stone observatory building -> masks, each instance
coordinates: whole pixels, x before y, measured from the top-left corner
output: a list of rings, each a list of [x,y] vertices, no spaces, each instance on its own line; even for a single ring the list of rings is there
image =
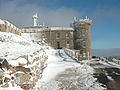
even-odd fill
[[[90,29],[92,21],[91,19],[90,21],[90,19],[86,17],[85,19],[79,19],[79,20],[75,18],[74,19],[73,24],[72,22],[71,27],[50,27],[43,25],[38,25],[37,22],[38,17],[36,13],[35,16],[34,14],[32,18],[33,20],[33,26],[28,26],[23,28],[22,31],[22,35],[25,36],[32,38],[33,42],[34,41],[38,40],[36,41],[42,40],[44,39],[48,44],[49,45],[56,49],[64,49],[64,48],[72,50],[77,51],[78,56],[79,60],[90,60],[91,58],[91,46],[90,33]]]

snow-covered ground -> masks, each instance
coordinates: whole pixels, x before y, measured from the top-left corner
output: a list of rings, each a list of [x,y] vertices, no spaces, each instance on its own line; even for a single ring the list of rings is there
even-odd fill
[[[54,78],[57,74],[63,71],[68,68],[75,67],[79,67],[80,65],[80,64],[75,62],[73,61],[75,60],[71,60],[74,62],[68,62],[63,61],[63,58],[59,56],[58,51],[59,50],[50,49],[52,50],[48,50],[47,52],[48,56],[48,60],[46,61],[47,67],[46,69],[45,67],[45,69],[42,76],[43,76],[41,80],[42,81],[46,81],[47,82]]]
[[[73,90],[103,90],[104,88],[100,86],[101,84],[97,82],[95,78],[93,78],[92,74],[94,73],[94,69],[91,67],[85,64],[81,65],[81,64],[76,62],[66,55],[63,50],[56,50],[52,49],[47,51],[48,55],[48,59],[46,63],[47,67],[45,68],[43,72],[42,77],[37,83],[36,88],[35,86],[34,90],[70,90],[72,89],[70,88],[75,88],[71,90]],[[63,57],[60,57],[61,55],[58,55],[61,53],[62,55]],[[71,83],[70,85],[69,81],[71,81]],[[67,84],[63,82],[69,82],[67,83]],[[66,58],[63,58],[64,56]],[[64,60],[65,59],[67,60]],[[67,81],[64,81],[65,80]]]
[[[87,63],[90,61],[85,61],[81,66],[81,64],[76,62],[70,57],[62,50],[55,50],[41,43],[43,41],[40,41],[36,43],[32,42],[30,39],[17,35],[9,33],[4,32],[0,32],[0,53],[0,57],[2,58],[6,58],[12,66],[13,65],[17,65],[21,62],[26,63],[26,60],[20,56],[24,56],[26,55],[30,56],[34,54],[36,52],[42,50],[48,55],[48,59],[45,64],[46,64],[46,68],[44,70],[42,74],[42,78],[37,82],[36,81],[36,86],[32,89],[37,90],[75,90],[102,90],[105,88],[101,87],[101,84],[97,82],[97,79],[93,77],[94,69],[85,63]],[[6,88],[9,90],[16,89],[20,89],[20,88],[16,86],[17,87],[12,87]],[[3,88],[2,88],[3,90],[5,89]],[[47,49],[48,48],[50,49]]]
[[[99,63],[100,63],[107,66],[115,68],[119,68],[120,70],[120,65],[117,64],[113,62],[109,61],[99,61]]]
[[[15,63],[18,64],[18,62],[23,62],[25,61],[24,58],[23,58],[20,59],[21,55],[22,56],[29,55],[33,55],[34,52],[39,51],[41,50],[39,49],[46,49],[46,46],[42,45],[38,45],[37,43],[34,43],[30,40],[32,39],[26,38],[24,38],[21,36],[6,32],[0,32],[0,56],[1,58],[5,58],[9,61],[10,61],[11,64],[15,65]],[[17,59],[19,58],[20,60],[18,60]],[[13,61],[16,60],[18,61]]]
[[[49,49],[50,48],[44,41],[32,42],[30,38],[26,38],[21,36],[6,32],[0,32],[0,90],[21,90],[20,86],[24,84],[30,83],[31,81],[31,84],[34,84],[34,79],[38,80],[37,77],[38,79],[37,75],[40,77],[45,60],[46,62],[47,56],[45,51]],[[23,78],[26,78],[25,75],[28,75],[28,78],[30,78],[27,83],[26,81],[21,79],[21,77],[23,75],[22,79]],[[31,76],[33,75],[29,73],[34,73],[35,75],[36,76]],[[7,81],[6,83],[5,78],[9,79],[9,81]],[[39,71],[37,74],[37,68]],[[16,76],[18,75],[16,74],[22,75],[20,76]],[[22,82],[24,83],[19,83]],[[14,82],[14,86],[13,84]]]

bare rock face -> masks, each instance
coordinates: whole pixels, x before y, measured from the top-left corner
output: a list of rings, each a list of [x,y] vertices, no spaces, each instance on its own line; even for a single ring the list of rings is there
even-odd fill
[[[22,88],[25,90],[28,90],[34,87],[34,85],[32,84],[22,84],[21,87]]]

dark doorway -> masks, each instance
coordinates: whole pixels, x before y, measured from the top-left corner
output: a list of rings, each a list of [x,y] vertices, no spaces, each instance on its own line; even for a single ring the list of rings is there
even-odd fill
[[[57,49],[61,49],[60,44],[60,42],[57,42]]]

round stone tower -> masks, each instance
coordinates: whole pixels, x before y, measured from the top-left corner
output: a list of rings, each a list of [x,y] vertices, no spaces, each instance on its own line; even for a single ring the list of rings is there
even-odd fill
[[[90,28],[92,21],[93,20],[91,20],[86,17],[86,19],[81,19],[79,20],[75,19],[73,23],[74,33],[74,49],[76,50],[80,50],[80,59],[83,60],[90,60],[91,58],[91,48],[90,33]]]

